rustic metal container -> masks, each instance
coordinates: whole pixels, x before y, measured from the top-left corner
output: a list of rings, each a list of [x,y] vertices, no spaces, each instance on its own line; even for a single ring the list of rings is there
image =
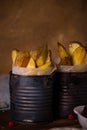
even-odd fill
[[[87,104],[87,72],[56,72],[54,76],[54,114],[55,118],[67,118],[70,113],[74,114],[73,111],[73,109],[75,106]]]
[[[12,120],[16,121],[14,122],[27,123],[32,123],[45,122],[49,122],[53,120],[53,80],[52,75],[34,76],[23,76],[10,73],[9,86],[10,84],[10,90],[11,108],[11,114]]]

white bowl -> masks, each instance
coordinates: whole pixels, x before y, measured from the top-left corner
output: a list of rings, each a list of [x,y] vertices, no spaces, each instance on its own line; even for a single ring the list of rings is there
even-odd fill
[[[83,128],[87,128],[87,118],[85,117],[81,114],[85,106],[86,105],[81,105],[83,106],[78,106],[73,109],[73,110],[77,116],[78,118],[78,120],[80,124]]]

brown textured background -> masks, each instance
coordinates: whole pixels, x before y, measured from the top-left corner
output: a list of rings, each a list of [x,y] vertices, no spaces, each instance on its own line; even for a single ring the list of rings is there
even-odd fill
[[[87,0],[0,0],[0,74],[8,73],[11,69],[11,52],[13,48],[16,48],[22,50],[29,50],[37,48],[39,45],[47,42],[49,47],[52,51],[53,57],[57,57],[57,41],[59,41],[67,47],[70,41],[79,41],[83,43],[85,46],[87,43]]]

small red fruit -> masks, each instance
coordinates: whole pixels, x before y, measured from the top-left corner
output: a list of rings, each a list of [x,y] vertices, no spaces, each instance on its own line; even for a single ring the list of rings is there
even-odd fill
[[[9,121],[8,124],[9,127],[13,127],[14,126],[14,122],[13,121]]]
[[[69,120],[75,119],[74,118],[73,114],[69,114],[68,117]]]

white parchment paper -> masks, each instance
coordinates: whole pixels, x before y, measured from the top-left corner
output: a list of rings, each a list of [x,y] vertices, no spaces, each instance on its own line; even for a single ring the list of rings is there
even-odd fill
[[[60,60],[59,58],[58,58],[54,60],[55,65],[56,63],[57,69],[58,71],[63,72],[87,72],[87,64],[75,65],[70,65],[72,66],[66,65],[61,65],[59,64]]]
[[[24,75],[49,75],[53,73],[57,68],[55,64],[54,65],[45,69],[35,68],[30,68],[28,69],[24,67],[21,67],[15,66],[13,64],[12,68],[12,72],[13,74]]]

